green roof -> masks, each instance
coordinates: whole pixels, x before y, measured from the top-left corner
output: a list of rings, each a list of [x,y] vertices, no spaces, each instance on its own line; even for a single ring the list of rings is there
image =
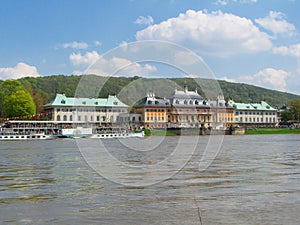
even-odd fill
[[[121,101],[115,96],[113,95],[109,95],[108,98],[82,98],[66,97],[65,94],[56,94],[56,96],[54,100],[50,103],[46,104],[45,107],[54,106],[59,106],[78,107],[124,107],[128,108],[129,106],[125,104]]]
[[[267,111],[276,111],[276,109],[270,106],[267,102],[263,101],[260,102],[262,103],[237,103],[232,100],[231,100],[227,102],[230,106],[234,107],[238,110],[249,110],[254,111],[252,110]]]

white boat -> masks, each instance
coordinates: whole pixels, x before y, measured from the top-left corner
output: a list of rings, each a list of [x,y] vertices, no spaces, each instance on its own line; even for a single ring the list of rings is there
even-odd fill
[[[122,138],[139,137],[144,137],[144,131],[140,131],[142,132],[115,132],[101,133],[93,134],[89,136],[89,138],[96,139],[100,139],[117,138]]]
[[[52,135],[47,135],[43,133],[26,134],[22,134],[10,133],[12,134],[6,133],[1,133],[0,136],[0,141],[5,140],[47,140],[54,139],[54,136]]]
[[[61,134],[57,135],[57,137],[62,138],[81,138],[91,136],[93,134],[92,129],[93,128],[89,128],[77,127],[75,128],[66,128],[61,130]]]

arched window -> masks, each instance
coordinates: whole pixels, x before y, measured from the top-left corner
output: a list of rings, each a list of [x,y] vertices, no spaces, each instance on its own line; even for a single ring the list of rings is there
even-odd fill
[[[60,115],[57,115],[57,121],[60,121]]]
[[[70,115],[69,120],[72,121],[73,119],[72,120],[72,115]]]
[[[64,115],[63,117],[63,121],[67,121],[67,115]]]

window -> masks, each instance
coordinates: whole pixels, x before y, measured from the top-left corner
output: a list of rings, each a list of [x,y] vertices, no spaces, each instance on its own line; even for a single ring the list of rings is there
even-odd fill
[[[57,115],[57,121],[60,121],[60,115]]]
[[[81,121],[81,116],[78,116],[78,121]]]
[[[63,117],[63,121],[67,121],[67,116],[65,114]]]
[[[72,115],[70,115],[69,120],[72,121],[73,119],[72,120]]]
[[[84,101],[81,103],[84,105],[87,103]]]
[[[65,104],[66,103],[64,99],[63,101],[62,99],[61,104]]]

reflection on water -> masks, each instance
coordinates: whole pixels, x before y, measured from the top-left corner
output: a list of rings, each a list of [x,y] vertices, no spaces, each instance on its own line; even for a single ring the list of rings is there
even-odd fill
[[[0,223],[23,224],[200,224],[199,210],[203,224],[298,224],[300,207],[300,135],[260,135],[258,136],[226,136],[221,151],[210,166],[204,171],[199,172],[199,162],[203,154],[203,143],[207,142],[207,137],[201,137],[198,145],[190,160],[183,169],[167,180],[150,186],[132,187],[120,185],[105,179],[89,167],[81,155],[74,140],[59,140],[24,142],[0,142]],[[172,150],[176,137],[169,137],[160,143],[164,145],[159,151],[139,152],[122,149],[118,140],[105,140],[105,146],[119,146],[115,153],[119,159],[135,165],[151,164],[164,159]],[[134,145],[135,139],[127,139],[126,146]],[[122,174],[125,178],[132,179],[132,174],[127,174],[124,170]],[[148,176],[140,169],[138,176]],[[148,140],[156,141],[154,136]]]

